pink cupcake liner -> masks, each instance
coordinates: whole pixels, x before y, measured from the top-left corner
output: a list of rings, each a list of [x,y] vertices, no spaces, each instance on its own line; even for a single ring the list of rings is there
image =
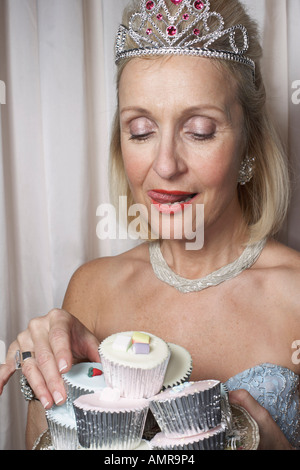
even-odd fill
[[[165,392],[163,392],[152,399],[150,403],[150,408],[161,430],[168,437],[177,437],[195,435],[209,430],[215,428],[221,424],[221,398],[220,383],[216,382],[216,384],[207,390],[197,391],[179,396],[169,394],[165,399]]]
[[[224,450],[225,446],[226,438],[226,434],[225,427],[222,425],[205,433],[201,433],[197,435],[178,438],[167,438],[164,433],[159,433],[150,441],[150,445],[153,450],[166,450],[171,451],[175,450],[182,451],[188,450],[192,451],[197,450]]]
[[[148,410],[148,406],[141,409],[118,412],[107,412],[91,410],[84,410],[78,407],[74,403],[74,408],[77,425],[78,438],[80,446],[85,449],[96,450],[131,450],[135,449],[141,444],[143,431]]]

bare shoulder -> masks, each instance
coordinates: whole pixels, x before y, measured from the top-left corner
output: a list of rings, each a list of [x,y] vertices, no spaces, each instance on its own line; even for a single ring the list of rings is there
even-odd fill
[[[146,244],[142,244],[130,250],[114,256],[98,258],[83,265],[75,272],[72,278],[72,282],[78,283],[82,286],[85,286],[91,288],[95,285],[98,290],[102,285],[105,291],[115,280],[121,281],[125,276],[126,278],[139,270],[146,265],[149,261],[148,249]]]
[[[99,258],[86,263],[78,268],[73,275],[69,283],[66,293],[63,307],[90,327],[87,316],[96,315],[100,304],[103,305],[104,300],[108,302],[115,293],[116,286],[120,287],[126,282],[138,275],[146,266],[149,262],[148,250],[146,245],[140,245],[132,249],[119,255]]]
[[[286,299],[286,301],[289,305],[298,315],[300,320],[300,254],[299,252],[276,241],[271,240],[267,245],[261,257],[261,261],[258,263],[258,267],[261,267],[263,276],[266,275],[266,283],[274,293],[274,294]]]
[[[300,275],[300,252],[289,247],[281,243],[274,240],[270,240],[267,245],[265,251],[265,257],[266,263],[275,269],[278,269],[283,274],[290,276],[296,277]]]

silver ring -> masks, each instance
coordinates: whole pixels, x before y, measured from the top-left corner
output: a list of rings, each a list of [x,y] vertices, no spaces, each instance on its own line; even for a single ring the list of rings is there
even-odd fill
[[[22,362],[25,362],[27,359],[32,358],[34,357],[34,353],[29,351],[25,352],[22,352]]]
[[[17,370],[21,369],[22,366],[21,361],[21,355],[20,350],[17,350],[15,354],[15,369]]]
[[[24,362],[30,358],[33,358],[34,356],[34,352],[33,352],[28,351],[20,353],[22,352],[19,350],[17,350],[15,356],[15,368],[16,370],[20,370],[21,369]]]

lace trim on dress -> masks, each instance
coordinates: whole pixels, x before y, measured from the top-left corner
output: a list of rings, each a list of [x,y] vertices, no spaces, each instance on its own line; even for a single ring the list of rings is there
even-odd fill
[[[226,382],[226,386],[231,390],[245,389],[265,408],[269,411],[271,415],[293,447],[300,449],[300,408],[299,387],[300,377],[288,368],[267,363],[259,365],[242,372],[231,378]]]

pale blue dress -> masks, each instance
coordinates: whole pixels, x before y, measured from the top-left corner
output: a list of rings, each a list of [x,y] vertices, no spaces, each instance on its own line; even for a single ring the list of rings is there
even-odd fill
[[[229,379],[225,384],[229,390],[245,389],[265,408],[267,409],[290,443],[296,448],[300,449],[300,410],[299,387],[299,376],[289,369],[284,367],[272,364],[266,363],[254,367],[244,371]]]

